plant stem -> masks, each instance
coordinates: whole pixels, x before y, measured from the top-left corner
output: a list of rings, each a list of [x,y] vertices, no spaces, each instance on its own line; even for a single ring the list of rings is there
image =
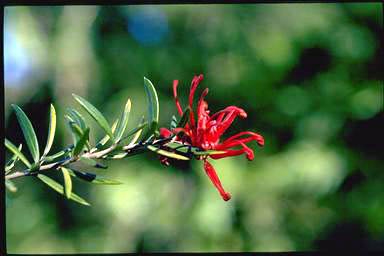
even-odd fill
[[[40,166],[38,170],[33,171],[34,174],[35,173],[45,170],[53,169],[57,169],[62,166],[78,161],[80,158],[80,156],[74,156],[76,157],[72,157],[61,160],[57,162],[52,163]],[[84,157],[88,158],[99,159],[113,151],[117,146],[117,144],[114,144],[108,148],[98,152],[87,152],[82,154],[81,156]],[[29,176],[33,173],[28,169],[27,169],[23,171],[17,171],[12,173],[5,176],[5,179],[9,179],[8,180],[20,177]],[[122,149],[128,153],[127,156],[128,156],[135,153],[134,150],[135,148],[144,146],[138,143],[128,147],[126,146]]]

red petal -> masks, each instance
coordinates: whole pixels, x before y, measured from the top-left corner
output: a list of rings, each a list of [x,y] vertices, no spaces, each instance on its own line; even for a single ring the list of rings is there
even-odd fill
[[[229,193],[225,192],[217,175],[215,170],[211,164],[206,160],[204,160],[204,168],[206,173],[216,187],[220,193],[222,197],[225,201],[229,201],[227,200],[231,199],[231,195]]]
[[[217,119],[218,122],[221,122],[223,117],[225,113],[229,113],[234,111],[239,112],[240,117],[242,118],[246,118],[247,116],[246,112],[242,109],[235,106],[230,106],[216,113],[211,116],[210,120],[213,120],[218,115],[220,115]]]
[[[254,159],[254,154],[253,150],[252,150],[247,146],[243,143],[241,142],[239,143],[243,146],[243,150],[247,153],[246,154],[247,159],[251,161],[252,160]]]
[[[176,103],[177,108],[180,115],[181,117],[183,113],[183,112],[179,102],[178,100],[177,93],[178,80],[174,80],[173,83],[173,92]]]
[[[242,149],[236,150],[226,150],[225,149],[226,153],[220,154],[214,154],[209,156],[213,159],[220,159],[225,157],[241,155],[241,154],[246,153],[246,156],[248,160],[253,160],[254,158],[254,153],[252,149],[251,149],[242,142],[240,141],[238,141],[238,145],[239,143],[242,147]],[[223,148],[216,147],[213,149],[218,150],[223,150]]]
[[[237,109],[234,109],[229,113],[228,114],[222,122],[217,125],[217,131],[216,136],[219,138],[229,127],[237,116],[239,115],[242,117],[246,116],[246,115],[245,111],[239,108],[235,108]]]

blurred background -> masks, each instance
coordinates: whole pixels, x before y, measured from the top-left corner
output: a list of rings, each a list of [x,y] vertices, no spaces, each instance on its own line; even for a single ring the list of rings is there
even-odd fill
[[[36,130],[41,149],[45,146],[49,120],[49,107],[52,102],[57,110],[58,127],[51,155],[73,142],[63,116],[67,107],[75,107],[90,121],[92,142],[97,141],[105,134],[77,104],[70,94],[81,95],[99,108],[111,123],[119,116],[127,99],[132,99],[132,111],[127,130],[133,129],[147,109],[142,77],[148,77],[157,88],[160,102],[160,125],[168,128],[172,116],[177,114],[172,95],[172,80],[178,79],[181,105],[186,106],[191,81],[194,75],[204,74],[205,78],[198,88],[197,96],[208,86],[210,92],[206,98],[212,113],[233,104],[245,109],[249,115],[246,120],[237,119],[227,132],[226,137],[247,129],[262,134],[265,139],[265,148],[259,148],[254,141],[248,145],[255,150],[255,159],[250,162],[243,156],[212,160],[225,189],[232,194],[232,199],[225,203],[204,172],[201,160],[174,164],[169,167],[161,166],[155,153],[147,153],[122,160],[108,162],[109,170],[88,168],[84,170],[122,181],[122,186],[98,186],[74,180],[74,191],[93,205],[88,207],[69,201],[33,177],[15,179],[17,193],[6,192],[6,240],[8,253],[104,253],[180,251],[185,252],[331,250],[348,248],[352,250],[384,250],[384,180],[382,146],[383,116],[382,66],[383,56],[383,20],[382,3],[352,4],[330,3],[325,4],[307,4],[191,5],[6,7],[4,27],[5,87],[5,136],[15,144],[24,143],[23,152],[30,158],[22,133],[10,104],[18,104],[30,118]],[[50,176],[62,183],[62,174],[51,171]]]

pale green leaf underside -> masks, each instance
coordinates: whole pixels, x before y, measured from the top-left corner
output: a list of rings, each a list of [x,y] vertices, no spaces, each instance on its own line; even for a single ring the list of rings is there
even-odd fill
[[[164,156],[180,160],[191,160],[188,157],[171,152],[163,150],[159,148],[152,146],[153,145],[148,145],[147,148],[152,151]]]
[[[55,134],[56,128],[56,112],[54,106],[51,104],[50,120],[48,133],[47,142],[43,155],[44,158],[49,152],[52,146]]]
[[[64,192],[68,200],[69,199],[70,199],[72,191],[72,182],[68,169],[64,167],[62,167],[60,168],[63,174],[64,182]]]

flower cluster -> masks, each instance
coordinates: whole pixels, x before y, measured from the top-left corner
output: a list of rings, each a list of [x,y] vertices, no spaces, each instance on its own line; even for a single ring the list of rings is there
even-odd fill
[[[248,131],[239,133],[221,142],[220,138],[231,125],[237,116],[243,119],[247,117],[247,113],[242,109],[235,106],[230,106],[210,116],[207,103],[204,99],[208,92],[208,87],[204,90],[198,102],[197,109],[197,120],[195,120],[195,114],[193,110],[193,101],[194,95],[199,83],[204,79],[202,74],[193,78],[190,90],[189,99],[189,106],[190,110],[188,123],[183,127],[178,127],[172,130],[164,128],[160,128],[160,136],[166,138],[174,134],[180,134],[181,131],[183,136],[176,136],[176,140],[184,144],[200,148],[204,150],[216,150],[225,152],[221,154],[212,154],[208,156],[213,159],[218,159],[231,156],[236,156],[245,153],[248,160],[254,160],[254,152],[245,144],[251,141],[255,140],[259,146],[264,146],[264,140],[262,136],[256,133]],[[206,173],[218,190],[225,201],[230,199],[231,195],[224,190],[214,168],[207,160],[208,155],[200,157],[204,162],[204,169]],[[182,117],[183,111],[178,99],[177,94],[178,80],[174,80],[173,85],[173,94],[175,99],[178,112]],[[236,146],[240,146],[240,149],[230,149]],[[162,162],[166,162],[166,159],[162,159]]]

